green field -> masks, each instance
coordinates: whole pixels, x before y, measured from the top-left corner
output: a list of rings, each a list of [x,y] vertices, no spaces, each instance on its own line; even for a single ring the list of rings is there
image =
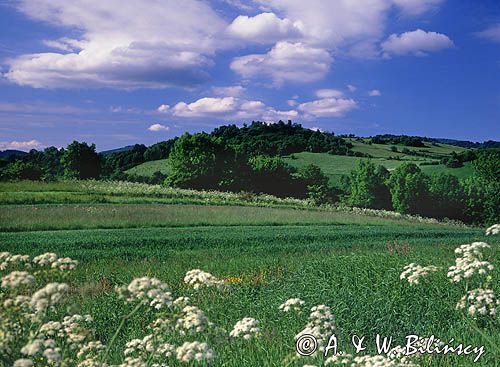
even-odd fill
[[[424,221],[409,217],[389,219],[384,213],[368,215],[338,210],[312,210],[299,201],[289,202],[266,198],[248,208],[242,200],[235,206],[229,201],[238,199],[225,194],[163,191],[136,184],[120,187],[118,183],[87,184],[80,182],[44,184],[24,183],[0,184],[0,251],[33,255],[49,251],[79,260],[79,266],[65,281],[71,285],[71,292],[53,317],[68,313],[93,314],[97,339],[109,344],[123,316],[132,310],[117,297],[113,289],[141,276],[153,276],[169,284],[175,297],[185,295],[217,326],[230,331],[237,320],[250,316],[260,321],[261,336],[254,340],[233,340],[225,334],[215,337],[210,333],[187,336],[172,334],[171,343],[178,345],[187,340],[207,341],[216,354],[213,366],[322,366],[322,357],[294,359],[294,336],[304,328],[311,306],[322,304],[330,306],[335,316],[336,331],[344,351],[353,352],[348,345],[351,334],[364,335],[372,341],[377,334],[392,336],[400,344],[406,335],[436,336],[447,342],[452,338],[465,344],[485,345],[486,353],[477,364],[471,356],[429,355],[412,358],[419,366],[494,366],[499,362],[500,324],[498,318],[473,319],[465,317],[454,308],[466,290],[478,286],[481,278],[473,278],[465,284],[451,284],[446,277],[446,268],[455,262],[454,247],[475,241],[487,241],[493,248],[484,251],[484,259],[496,265],[490,282],[495,292],[499,293],[500,237],[485,237],[483,229]],[[146,336],[148,324],[156,318],[157,311],[145,309],[127,320],[112,346],[109,357],[114,364],[122,361],[125,341]],[[182,283],[185,272],[198,268],[230,281],[227,289],[210,288],[194,291]],[[443,267],[443,271],[433,274],[412,286],[398,278],[404,266],[412,262]],[[277,309],[281,303],[294,296],[306,301],[307,311],[302,314],[286,314]],[[133,200],[164,200],[168,198],[182,201],[168,204],[141,202],[132,205]],[[99,196],[118,199],[115,203],[97,204],[92,200]],[[33,204],[34,193],[46,195],[44,204]],[[76,197],[83,201],[78,204],[60,201]],[[168,366],[185,366],[190,365],[169,360]],[[372,342],[367,353],[375,354]],[[224,196],[227,202],[219,205]],[[16,200],[9,199],[15,193]]]
[[[169,173],[168,160],[163,158],[162,160],[157,160],[145,162],[126,171],[124,171],[128,174],[139,175],[137,176],[152,177],[153,173],[158,171],[166,175]]]
[[[368,154],[375,158],[385,158],[397,156],[403,159],[428,159],[430,158],[408,155],[401,152],[405,149],[415,152],[424,153],[438,157],[443,157],[448,156],[453,152],[459,153],[467,150],[466,148],[445,144],[424,142],[425,147],[412,147],[400,145],[396,145],[398,152],[393,152],[390,148],[394,145],[386,144],[367,144],[368,139],[363,139],[359,140],[354,138],[347,138],[353,145],[352,151],[356,152],[360,152]]]
[[[333,155],[325,153],[319,153],[301,152],[285,158],[290,165],[299,168],[310,164],[314,164],[320,167],[332,184],[338,184],[342,175],[349,175],[351,171],[355,168],[359,161],[368,159],[367,158]],[[447,173],[455,175],[460,178],[466,178],[473,174],[473,168],[471,162],[466,162],[463,167],[457,168],[449,168],[443,165],[421,165],[420,167],[424,173]],[[401,164],[409,162],[417,164],[430,160],[417,157],[408,156],[403,160],[392,160],[384,158],[369,158],[375,165],[381,165],[385,167],[390,171],[400,166]]]

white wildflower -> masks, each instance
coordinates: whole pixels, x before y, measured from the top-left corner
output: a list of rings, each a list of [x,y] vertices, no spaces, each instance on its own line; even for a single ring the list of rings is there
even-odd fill
[[[456,309],[459,310],[465,310],[466,308],[468,314],[473,317],[478,315],[487,316],[496,316],[498,309],[500,305],[500,300],[497,300],[493,290],[487,289],[478,288],[470,291],[464,296],[461,299],[457,304]]]
[[[19,359],[14,362],[13,367],[31,367],[35,364],[34,363],[31,359],[26,359],[22,358],[24,359]]]
[[[454,266],[449,267],[447,275],[451,282],[455,282],[457,283],[464,279],[470,278],[475,274],[484,275],[488,272],[494,269],[493,265],[487,261],[482,261],[480,260],[470,253],[466,253],[461,257],[457,258]]]
[[[371,355],[361,356],[353,356],[349,354],[344,355],[338,355],[329,357],[325,362],[325,366],[335,366],[358,367],[417,367],[419,366],[409,361],[404,357],[399,360],[393,359],[380,355],[370,356]]]
[[[3,277],[2,278],[1,288],[8,288],[15,289],[19,287],[24,287],[32,285],[35,283],[35,277],[25,271],[14,271],[9,274]]]
[[[61,270],[59,271],[73,270],[77,267],[78,263],[78,261],[70,258],[59,258],[51,264],[51,268]]]
[[[43,288],[35,292],[31,298],[30,303],[30,307],[36,311],[37,313],[46,311],[50,307],[52,307],[60,301],[63,297],[63,295],[69,291],[69,285],[62,283],[49,283]]]
[[[84,345],[80,348],[77,354],[77,358],[81,359],[86,358],[87,362],[85,363],[91,363],[92,358],[87,358],[92,355],[97,355],[105,349],[105,346],[99,341],[90,341]]]
[[[237,322],[234,327],[232,331],[230,332],[230,336],[235,338],[240,337],[247,340],[258,337],[260,333],[259,321],[253,318],[245,317]]]
[[[127,287],[122,287],[118,289],[120,296],[125,299],[125,302],[130,303],[137,301],[147,304],[154,309],[160,309],[166,306],[171,306],[173,299],[168,285],[155,278],[144,277],[134,279]]]
[[[308,322],[305,328],[294,337],[297,341],[302,335],[307,334],[313,335],[319,343],[319,350],[323,351],[325,346],[324,345],[328,340],[329,337],[334,333],[335,329],[334,316],[331,311],[330,307],[323,305],[319,305],[311,308],[311,312],[309,316]]]
[[[17,268],[21,267],[30,268],[31,266],[30,261],[30,257],[27,255],[12,255],[11,253],[7,252],[1,252],[0,255],[0,270],[6,270],[9,266]]]
[[[279,309],[283,311],[284,312],[288,312],[293,311],[300,312],[302,308],[302,307],[305,303],[304,301],[298,298],[293,298],[289,299],[279,306]]]
[[[211,274],[203,271],[199,269],[194,269],[187,272],[184,278],[184,282],[190,286],[197,290],[203,287],[220,286],[226,285],[225,284],[224,280],[220,280]]]
[[[182,308],[188,305],[190,301],[189,297],[187,297],[181,296],[183,297],[179,297],[174,300],[173,303],[174,306]]]
[[[182,311],[182,316],[178,319],[176,324],[176,328],[181,335],[201,333],[207,330],[212,324],[206,316],[203,311],[195,306],[185,306]]]
[[[176,352],[177,359],[182,362],[188,363],[193,362],[202,362],[204,361],[209,362],[214,359],[214,354],[213,350],[209,348],[208,344],[203,342],[193,341],[195,342],[186,342],[181,346],[177,347]]]
[[[496,235],[500,233],[500,224],[495,224],[486,229],[486,235]]]
[[[46,266],[51,267],[52,265],[58,258],[57,254],[53,253],[44,253],[33,258],[33,263],[34,263],[39,266]]]
[[[429,266],[423,267],[416,264],[412,263],[405,266],[403,271],[400,275],[400,280],[406,279],[411,284],[419,284],[420,278],[424,277],[428,275],[433,272],[436,272],[440,270],[440,268],[435,266]]]
[[[490,245],[484,242],[472,242],[474,243],[462,245],[454,250],[456,254],[464,255],[468,255],[481,256],[482,254],[482,249],[488,248],[492,247]]]

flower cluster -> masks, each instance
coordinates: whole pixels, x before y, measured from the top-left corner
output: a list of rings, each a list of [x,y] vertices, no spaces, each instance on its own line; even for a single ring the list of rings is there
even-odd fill
[[[440,339],[432,337],[431,338],[423,337],[413,343],[413,347],[419,350],[436,349],[436,348],[444,346],[444,343]],[[408,358],[412,358],[420,356],[421,354],[420,352],[416,352],[407,357],[408,349],[406,346],[402,346],[398,345],[390,350],[387,354],[387,357],[391,359],[401,359],[405,357]]]
[[[423,267],[416,264],[412,263],[405,266],[403,271],[400,275],[400,280],[406,279],[411,284],[419,284],[420,278],[424,277],[428,275],[433,272],[437,272],[441,268],[434,266],[429,266]]]
[[[178,332],[182,335],[191,334],[202,333],[208,329],[212,324],[206,316],[203,311],[195,306],[185,306],[182,311],[182,315],[177,321],[175,326]]]
[[[10,267],[12,268],[16,267],[31,268],[30,257],[27,255],[12,255],[11,253],[7,252],[0,252],[0,271],[3,271]]]
[[[33,294],[30,301],[30,306],[36,313],[40,313],[44,312],[53,307],[58,303],[69,290],[69,286],[64,283],[49,283],[44,287]]]
[[[481,260],[482,254],[481,250],[490,247],[487,243],[481,242],[473,242],[475,243],[460,246],[459,248],[455,249],[455,253],[462,256],[455,259],[455,265],[449,267],[447,276],[453,282],[457,283],[464,279],[471,278],[474,274],[485,275],[489,271],[493,270],[494,266],[488,262]]]
[[[357,367],[418,367],[418,366],[404,357],[400,359],[391,359],[387,357],[381,355],[369,356],[371,355],[359,356],[355,356],[348,354],[343,355],[337,355],[327,358],[324,364],[326,366],[334,366]]]
[[[10,288],[15,289],[21,287],[29,287],[35,283],[35,277],[29,273],[25,271],[14,271],[9,274],[3,277],[2,276],[1,288]]]
[[[309,334],[314,336],[318,342],[320,351],[324,350],[325,344],[330,336],[334,333],[335,329],[335,319],[333,314],[329,306],[323,305],[318,305],[311,308],[311,311],[309,316],[308,321],[304,329],[295,336],[296,341],[300,337],[305,334]]]
[[[137,358],[147,360],[148,358],[155,357],[163,360],[172,356],[175,352],[175,346],[168,343],[160,342],[151,334],[150,334],[141,339],[134,339],[126,343],[124,353],[124,355],[128,357],[133,356]]]
[[[500,224],[495,224],[486,229],[486,235],[496,235],[500,233]]]
[[[145,305],[147,304],[151,307],[158,310],[166,306],[171,306],[173,301],[169,286],[156,278],[144,277],[134,279],[127,287],[119,287],[117,290],[120,296],[128,303],[139,302]]]
[[[176,355],[178,360],[182,362],[189,363],[194,361],[198,362],[202,362],[204,361],[209,362],[214,359],[214,354],[213,350],[209,347],[207,343],[195,341],[193,342],[186,342],[180,346],[176,350]]]
[[[498,307],[500,306],[500,300],[497,300],[494,293],[492,289],[485,289],[480,288],[469,291],[465,296],[464,295],[456,305],[457,310],[466,310],[470,316],[477,316],[477,314],[485,316],[496,316]]]
[[[236,338],[241,337],[246,340],[258,337],[260,333],[259,321],[253,318],[245,317],[237,322],[234,327],[232,331],[230,332],[230,336]]]
[[[302,310],[302,306],[306,303],[304,301],[298,298],[290,298],[279,306],[279,309],[283,311],[284,312],[288,312],[292,311],[299,312]]]
[[[204,287],[208,287],[217,286],[217,287],[222,286],[226,284],[223,280],[221,280],[209,273],[203,271],[199,269],[194,269],[187,272],[184,278],[184,282],[188,285],[196,290]]]

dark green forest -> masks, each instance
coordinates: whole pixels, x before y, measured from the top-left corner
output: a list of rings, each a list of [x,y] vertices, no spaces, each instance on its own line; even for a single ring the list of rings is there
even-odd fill
[[[103,154],[97,153],[95,145],[74,141],[65,148],[48,147],[42,151],[33,150],[24,155],[11,155],[0,159],[0,180],[43,180],[92,179],[140,181],[182,188],[270,194],[282,197],[308,198],[315,204],[339,204],[367,208],[393,210],[403,213],[458,220],[476,224],[500,223],[500,150],[497,142],[486,142],[481,145],[471,143],[470,149],[458,154],[454,152],[440,161],[448,167],[460,167],[465,162],[472,162],[475,175],[461,180],[452,174],[440,173],[426,175],[415,163],[404,163],[390,173],[385,167],[375,165],[368,154],[352,151],[352,145],[348,139],[355,136],[337,136],[332,132],[313,131],[293,122],[281,122],[274,124],[257,122],[239,127],[235,125],[220,126],[209,133],[187,134],[149,146],[138,144],[129,149]],[[333,186],[318,166],[311,164],[297,169],[289,165],[283,157],[298,152],[326,153],[336,155],[364,157],[350,174],[343,177],[340,185]],[[423,147],[425,142],[437,142],[438,139],[412,136],[378,135],[370,138],[368,143],[390,145],[393,151],[396,144],[408,147]],[[148,178],[129,175],[125,171],[142,163],[168,158],[169,175],[158,172]]]

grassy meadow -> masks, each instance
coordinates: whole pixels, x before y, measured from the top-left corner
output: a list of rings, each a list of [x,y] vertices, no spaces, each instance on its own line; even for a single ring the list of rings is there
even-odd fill
[[[456,246],[477,241],[487,241],[492,247],[484,251],[485,259],[496,265],[491,281],[493,290],[499,294],[500,236],[485,236],[484,229],[380,214],[324,209],[313,209],[300,200],[282,200],[270,197],[258,198],[242,198],[235,194],[174,191],[135,183],[120,188],[118,183],[86,183],[82,182],[38,183],[21,182],[0,185],[0,251],[31,255],[52,252],[78,260],[80,265],[64,280],[72,286],[69,296],[62,304],[57,315],[67,312],[93,315],[96,338],[106,344],[110,342],[122,318],[131,309],[116,296],[113,288],[145,275],[167,282],[175,296],[189,296],[193,305],[199,307],[214,324],[228,331],[243,317],[252,317],[260,321],[261,335],[249,341],[205,335],[194,337],[172,337],[173,344],[187,340],[206,340],[216,353],[213,366],[322,366],[323,357],[295,359],[294,337],[306,325],[309,308],[322,303],[331,307],[342,351],[353,352],[349,345],[350,335],[365,335],[371,341],[376,334],[391,336],[400,344],[406,335],[436,336],[446,343],[451,339],[476,346],[485,345],[486,353],[476,364],[471,356],[427,355],[411,359],[420,366],[496,366],[499,360],[500,324],[498,318],[474,320],[466,317],[454,308],[467,289],[477,285],[475,280],[457,284],[449,283],[445,270],[454,263]],[[127,341],[145,336],[147,325],[155,319],[155,312],[148,310],[129,318],[114,342],[110,355],[110,362],[119,363],[123,360],[122,352]],[[195,292],[183,282],[184,274],[190,269],[201,269],[227,281],[228,287],[224,289],[207,288]],[[404,266],[411,263],[441,266],[443,270],[424,278],[418,286],[399,279]],[[306,312],[296,315],[281,312],[277,306],[293,296],[306,301]],[[373,341],[366,352],[375,354]],[[169,366],[189,365],[174,361]]]

